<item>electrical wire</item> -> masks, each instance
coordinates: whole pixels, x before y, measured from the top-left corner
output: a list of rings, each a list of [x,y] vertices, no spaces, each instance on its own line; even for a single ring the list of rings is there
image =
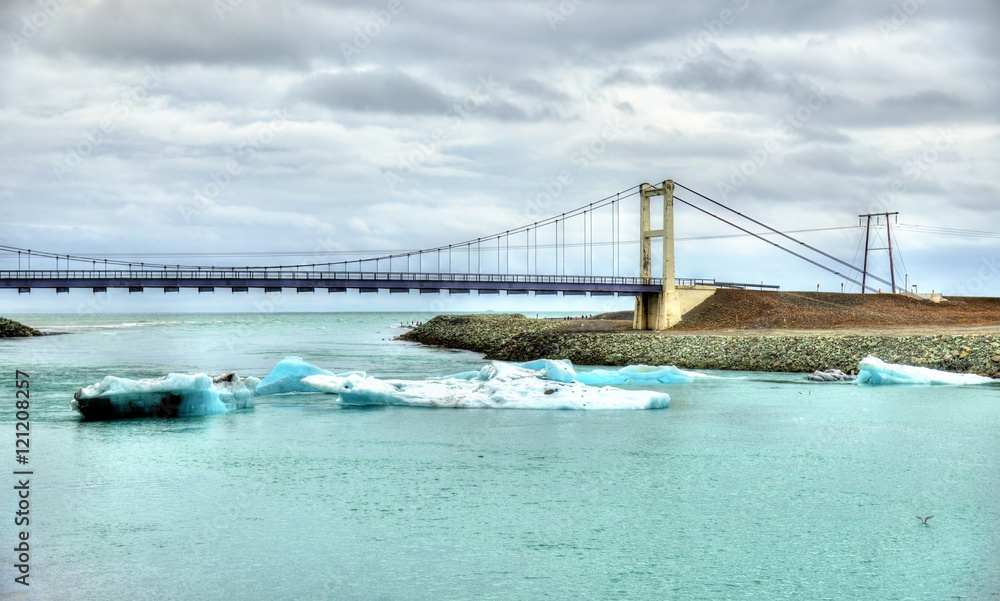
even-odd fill
[[[861,282],[850,277],[816,261],[783,246],[773,241],[756,234],[734,223],[680,198],[675,195],[674,200],[682,203],[701,212],[755,237],[775,247],[829,272],[839,276],[860,286]],[[868,287],[873,292],[874,288]]]

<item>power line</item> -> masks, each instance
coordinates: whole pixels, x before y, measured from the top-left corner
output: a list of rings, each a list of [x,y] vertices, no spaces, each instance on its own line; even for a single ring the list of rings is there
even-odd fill
[[[688,191],[710,202],[743,218],[769,230],[829,259],[852,269],[858,271],[855,266],[791,236],[750,217],[683,185],[675,182],[675,185]],[[870,276],[874,279],[888,285],[892,284],[888,281],[874,276]]]
[[[140,259],[165,258],[235,258],[258,257],[302,257],[312,255],[319,257],[334,256],[370,257],[362,259],[367,261],[376,259],[372,255],[382,254],[397,257],[438,251],[414,249],[367,249],[363,250],[346,250],[317,252],[307,251],[258,251],[213,253],[203,252],[154,252],[132,253],[100,253],[100,259],[86,257],[81,255],[95,255],[99,253],[81,253],[69,256],[74,260],[97,260],[102,263],[104,258],[115,258],[130,259],[133,264],[140,262]],[[678,242],[744,238],[752,235],[771,236],[775,232],[764,232],[678,237],[674,240]],[[846,226],[786,230],[782,233],[804,233],[856,229],[862,226]],[[616,237],[612,242],[589,242],[588,245],[606,247],[618,244],[629,245],[638,244],[639,240],[621,240]],[[30,251],[37,257],[65,259],[67,255],[48,252]],[[519,250],[532,249],[537,246],[531,241],[524,244],[509,244],[509,250]],[[14,254],[18,252],[27,253],[27,249],[0,245],[0,251]],[[538,248],[554,248],[555,244],[537,244]],[[565,246],[578,247],[582,243],[570,243]],[[448,247],[443,247],[441,251],[446,251]]]
[[[759,239],[775,247],[829,272],[842,277],[847,280],[860,285],[860,282],[827,266],[783,246],[773,241],[756,234],[730,221],[680,198],[675,195],[673,199],[710,216]]]
[[[924,233],[965,237],[1000,238],[1000,232],[994,232],[942,227],[911,224],[897,224],[898,228]]]

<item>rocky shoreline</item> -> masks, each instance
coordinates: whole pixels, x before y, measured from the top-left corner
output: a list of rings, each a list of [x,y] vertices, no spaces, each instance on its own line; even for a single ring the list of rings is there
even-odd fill
[[[870,353],[886,361],[962,373],[976,373],[996,378],[1000,377],[1000,336],[991,334],[933,334],[919,335],[808,333],[679,333],[675,332],[659,333],[624,331],[585,332],[568,331],[560,320],[528,319],[521,315],[463,315],[436,317],[400,337],[404,340],[483,352],[488,360],[525,361],[541,358],[565,358],[576,364],[618,366],[633,364],[670,365],[688,369],[713,369],[747,371],[800,372],[835,369],[850,373],[856,370],[859,361]]]
[[[43,333],[33,328],[31,328],[20,323],[6,318],[0,317],[0,338],[39,336],[43,335]]]

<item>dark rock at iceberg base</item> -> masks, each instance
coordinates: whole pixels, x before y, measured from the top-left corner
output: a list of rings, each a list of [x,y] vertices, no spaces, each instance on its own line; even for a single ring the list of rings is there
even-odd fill
[[[70,406],[81,413],[85,420],[114,420],[150,417],[155,418],[175,418],[223,414],[231,411],[254,408],[254,392],[259,380],[253,377],[241,378],[234,371],[212,378],[204,374],[170,374],[159,378],[135,380],[108,376],[97,383],[77,390]]]
[[[75,407],[83,416],[86,421],[105,421],[146,417],[165,418],[178,418],[183,399],[182,395],[171,393],[158,394],[149,404],[132,401],[118,402],[108,397],[84,398],[74,397]]]
[[[43,336],[42,332],[15,321],[6,318],[0,317],[0,338],[26,337],[37,336]]]

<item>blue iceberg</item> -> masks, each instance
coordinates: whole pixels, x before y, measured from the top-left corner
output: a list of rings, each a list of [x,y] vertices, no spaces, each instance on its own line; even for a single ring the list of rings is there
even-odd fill
[[[294,356],[288,356],[275,365],[270,372],[257,386],[255,395],[260,396],[292,392],[315,392],[314,389],[301,383],[303,378],[313,375],[323,375],[332,376],[337,375],[307,362],[300,357]],[[363,376],[365,372],[351,372]]]
[[[77,390],[70,406],[88,419],[110,420],[143,417],[181,417],[220,414],[231,411],[252,408],[254,404],[254,392],[259,380],[253,377],[241,378],[233,372],[214,378],[204,374],[172,374],[160,378],[136,380],[111,376],[104,377],[100,382]]]
[[[577,375],[570,361],[565,359],[549,360],[551,359],[536,359],[538,360],[520,363],[511,363],[512,366],[534,371],[543,371],[547,379],[558,382],[569,383],[577,381]]]
[[[598,369],[587,372],[576,372],[569,360],[538,359],[533,361],[521,363],[512,363],[512,365],[525,369],[544,372],[546,379],[565,383],[578,382],[593,386],[643,385],[691,382],[696,378],[709,376],[695,372],[681,370],[674,366],[658,366],[636,365],[628,366],[615,370],[604,370]]]
[[[360,406],[394,406],[465,408],[595,410],[635,410],[668,408],[670,395],[646,390],[624,390],[606,386],[597,387],[574,381],[563,381],[566,372],[556,364],[551,371],[556,379],[547,377],[547,369],[528,369],[519,365],[495,361],[486,365],[474,375],[470,373],[457,374],[457,377],[436,378],[419,381],[397,380],[383,380],[359,374],[333,375],[318,374],[305,377],[301,383],[316,391],[337,394],[339,404]]]
[[[931,368],[886,363],[875,357],[870,355],[859,362],[859,373],[856,380],[857,384],[882,385],[963,385],[988,383],[995,381],[990,378],[973,374],[965,374],[935,370]]]

